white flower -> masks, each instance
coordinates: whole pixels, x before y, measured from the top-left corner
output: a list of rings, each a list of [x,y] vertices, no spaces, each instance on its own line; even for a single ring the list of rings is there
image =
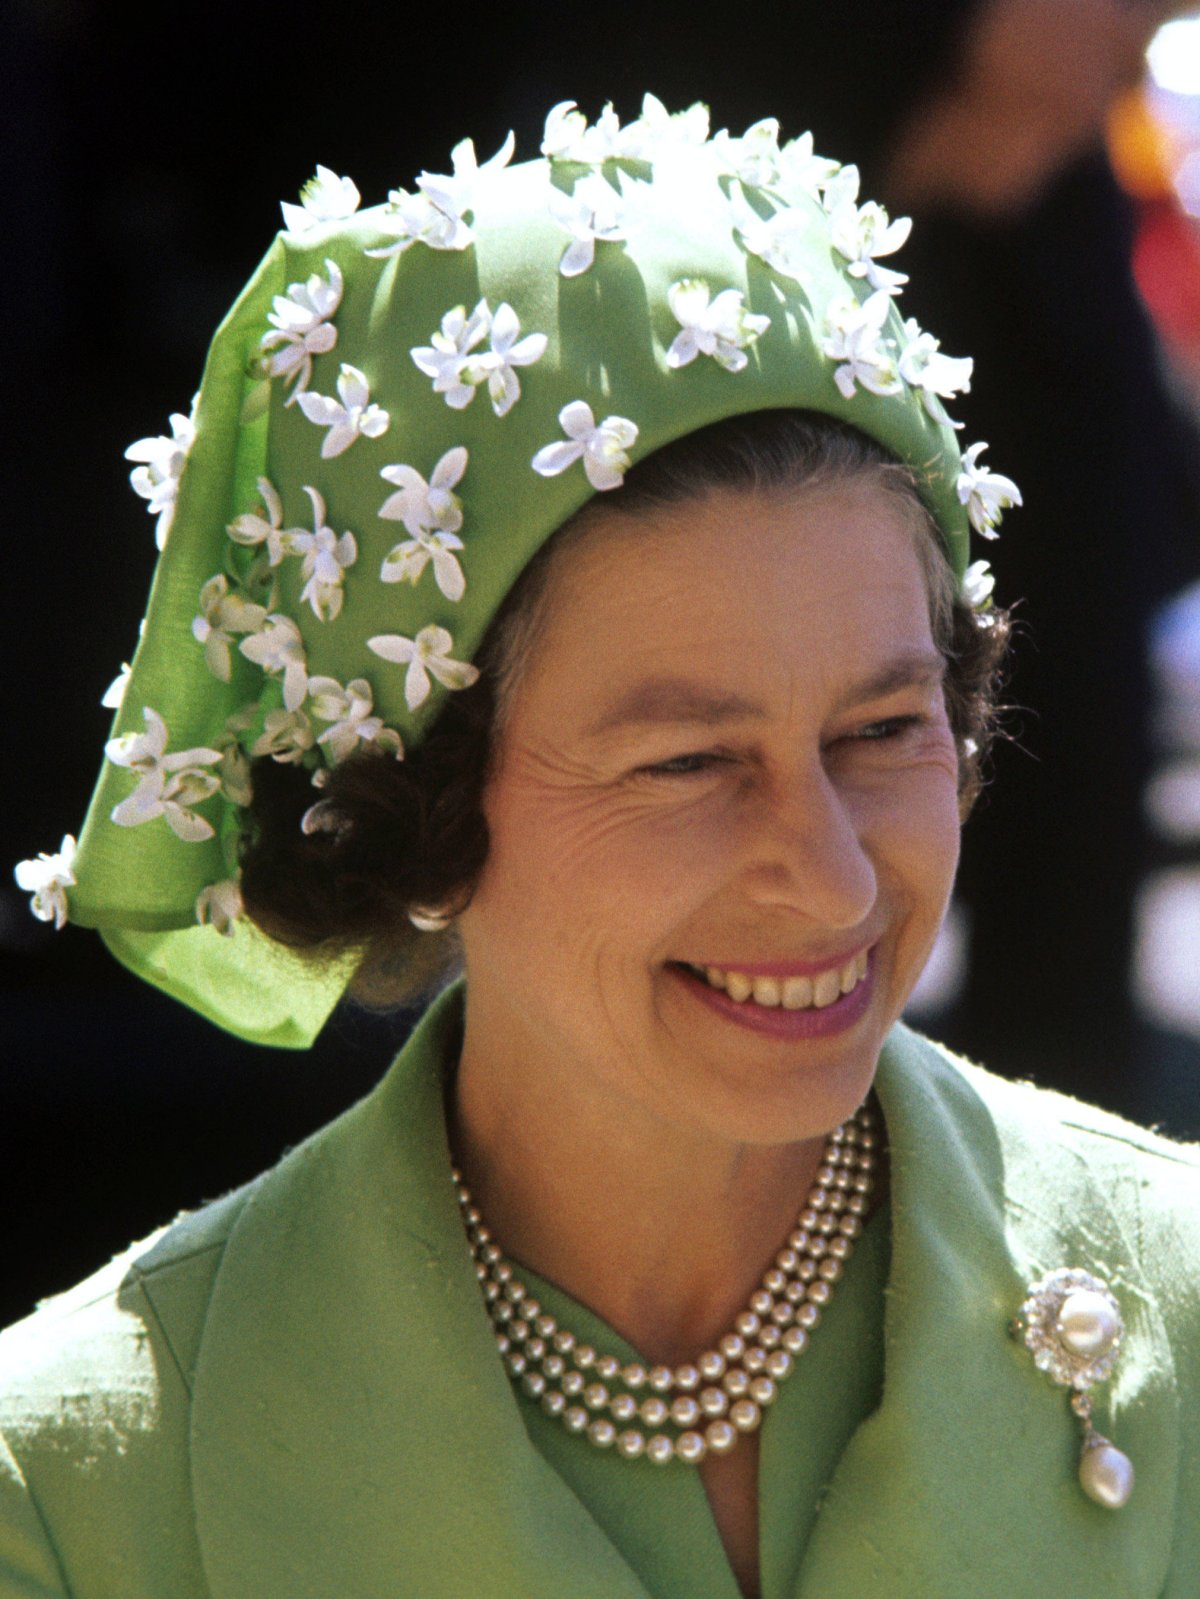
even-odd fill
[[[299,709],[277,709],[267,714],[263,723],[263,731],[251,746],[250,753],[256,757],[268,755],[279,764],[300,764],[305,753],[314,745],[314,734],[308,717]]]
[[[433,249],[446,250],[465,250],[473,241],[471,230],[460,216],[443,213],[429,196],[420,192],[413,194],[401,188],[389,192],[388,203],[380,218],[382,226],[395,236],[393,244],[364,251],[368,257],[385,259],[402,254],[415,243],[420,242]]]
[[[442,317],[439,331],[432,334],[430,346],[410,348],[410,356],[418,369],[434,380],[434,392],[444,395],[449,406],[455,409],[464,409],[474,397],[474,386],[462,380],[461,374],[464,361],[469,352],[487,336],[491,323],[491,316],[486,299],[481,299],[468,317],[465,306],[460,305],[453,308]]]
[[[260,346],[263,352],[274,351],[265,362],[269,377],[283,376],[294,384],[287,403],[292,404],[306,388],[311,378],[313,356],[331,351],[337,343],[337,329],[329,321],[340,306],[344,287],[342,274],[334,261],[327,258],[328,282],[315,272],[304,282],[290,285],[285,295],[276,295],[268,319],[274,329],[261,337]]]
[[[463,520],[460,498],[452,492],[464,475],[468,461],[468,450],[459,445],[445,452],[437,463],[429,481],[408,464],[394,464],[383,468],[380,474],[385,480],[398,486],[398,492],[388,497],[377,514],[382,518],[402,521],[414,539],[424,532],[438,531],[455,534],[461,527]]]
[[[329,168],[318,164],[315,176],[307,181],[300,190],[301,205],[281,201],[281,207],[285,228],[292,233],[305,234],[326,223],[345,219],[354,214],[360,203],[361,195],[350,177],[340,177]]]
[[[915,319],[907,318],[903,325],[904,341],[900,350],[898,368],[901,378],[911,386],[921,390],[923,403],[927,412],[936,422],[951,422],[938,397],[951,398],[961,392],[969,392],[973,366],[972,358],[954,358],[941,354],[939,342],[934,336],[922,330]],[[962,427],[962,423],[949,423],[955,427]]]
[[[532,333],[521,339],[519,319],[510,304],[502,302],[491,317],[488,331],[490,349],[467,355],[460,366],[460,377],[473,396],[476,387],[486,381],[493,409],[498,418],[506,415],[519,399],[521,391],[516,369],[536,363],[545,352],[548,341],[546,334]],[[484,300],[481,305],[486,312],[487,306]]]
[[[894,294],[909,280],[906,275],[878,266],[875,257],[890,254],[901,247],[911,232],[911,218],[903,217],[890,222],[886,210],[875,202],[866,202],[860,207],[857,203],[860,176],[856,166],[851,165],[842,168],[825,189],[824,202],[829,214],[831,237],[835,247],[849,263],[848,275],[865,278],[872,288]]]
[[[311,485],[302,485],[313,509],[313,531],[289,530],[285,535],[288,552],[302,557],[302,576],[307,580],[299,598],[301,604],[309,603],[318,620],[331,621],[340,614],[344,599],[343,572],[355,563],[358,553],[356,540],[350,531],[338,536],[326,523],[326,506],[322,495]]]
[[[222,936],[232,936],[234,929],[233,924],[245,913],[239,881],[234,877],[207,886],[202,889],[195,902],[195,914],[198,925],[210,925]]]
[[[164,435],[143,438],[130,445],[123,454],[127,460],[143,463],[130,474],[130,482],[135,491],[147,501],[147,510],[156,516],[156,542],[159,550],[164,548],[174,516],[179,484],[189,451],[195,439],[194,410],[197,402],[193,399],[193,417],[174,412],[169,418],[172,432],[170,437]]]
[[[309,680],[310,710],[319,719],[332,724],[317,739],[318,744],[328,746],[332,762],[336,764],[357,750],[360,744],[371,750],[391,753],[397,760],[403,757],[403,746],[399,733],[385,726],[381,718],[373,713],[373,696],[371,685],[364,679],[354,679],[343,687],[335,678],[318,676]]]
[[[641,158],[646,130],[636,122],[623,131],[611,102],[606,105],[595,125],[589,126],[585,114],[578,110],[575,101],[563,101],[553,106],[546,118],[541,151],[551,162],[561,161],[598,167],[608,160]]]
[[[257,480],[257,488],[266,508],[269,520],[255,513],[243,513],[226,527],[227,535],[240,545],[250,547],[266,544],[271,567],[279,564],[288,550],[288,534],[282,527],[283,512],[280,497],[269,479],[260,476]]]
[[[747,311],[742,292],[732,288],[721,291],[710,303],[710,290],[704,282],[692,278],[673,283],[668,291],[668,303],[681,328],[666,354],[667,365],[673,369],[688,365],[700,354],[710,356],[727,371],[735,373],[743,370],[749,360],[744,350],[769,326],[770,317]]]
[[[223,793],[232,804],[244,808],[252,802],[253,790],[249,760],[239,741],[239,733],[244,732],[258,717],[258,704],[249,704],[241,713],[228,719],[225,725],[226,729],[215,745],[221,752],[221,762],[218,769]]]
[[[505,416],[521,395],[515,368],[535,363],[546,352],[547,335],[536,333],[519,340],[520,323],[510,304],[502,302],[493,315],[485,298],[480,300],[468,318],[464,306],[455,307],[443,316],[439,331],[431,335],[431,345],[411,348],[410,355],[418,369],[434,379],[434,392],[443,394],[449,407],[463,410],[473,399],[478,386],[486,381],[496,416]],[[475,349],[487,337],[491,346],[486,352]]]
[[[331,398],[306,391],[297,395],[298,403],[309,421],[329,430],[322,445],[321,454],[323,458],[332,458],[346,451],[359,435],[374,439],[380,437],[388,428],[390,421],[389,412],[370,402],[367,380],[360,370],[346,363],[341,363],[337,386],[341,404]]]
[[[464,549],[463,541],[452,533],[427,531],[422,528],[410,539],[394,546],[382,562],[380,576],[382,582],[391,583],[406,581],[415,586],[428,563],[432,562],[436,585],[448,599],[457,602],[465,592],[465,575],[453,551]]]
[[[708,107],[699,101],[679,113],[670,113],[656,96],[648,93],[643,97],[641,116],[624,130],[628,143],[636,139],[638,152],[642,158],[651,160],[673,146],[703,146],[709,138],[710,120]]]
[[[284,704],[289,711],[297,711],[302,704],[307,690],[308,673],[302,637],[296,623],[285,615],[268,615],[260,631],[240,641],[239,649],[245,657],[261,667],[268,676],[282,675]]]
[[[251,603],[235,592],[230,593],[228,579],[222,574],[217,574],[201,588],[200,599],[201,614],[194,618],[192,624],[193,637],[204,646],[207,667],[220,681],[229,682],[231,677],[231,661],[230,650],[234,634],[254,632],[261,627],[266,615],[265,607]]]
[[[132,669],[128,662],[122,662],[118,675],[112,680],[101,699],[100,703],[103,707],[115,710],[120,709],[127,690]]]
[[[162,815],[177,836],[189,843],[209,839],[215,834],[211,823],[193,813],[191,808],[220,790],[220,777],[202,769],[221,761],[221,752],[204,746],[166,754],[169,733],[164,719],[150,707],[144,707],[145,733],[122,735],[107,742],[104,753],[114,764],[131,769],[140,777],[137,789],[111,811],[111,820],[121,826],[137,826]]]
[[[430,674],[447,688],[453,690],[464,689],[474,683],[480,674],[472,664],[453,660],[450,655],[453,643],[450,633],[442,627],[430,625],[421,629],[413,640],[400,635],[378,635],[367,640],[368,648],[384,659],[408,666],[405,681],[405,698],[410,711],[415,711],[428,697],[430,690]]]
[[[780,152],[778,141],[779,125],[777,119],[767,118],[755,123],[739,138],[733,136],[723,129],[713,137],[712,147],[719,171],[735,176],[745,184],[756,187],[767,187],[775,182],[779,174]]]
[[[853,398],[857,384],[877,395],[900,393],[901,385],[892,354],[879,343],[880,334],[892,301],[886,291],[880,289],[861,304],[852,297],[833,301],[827,310],[827,331],[821,346],[826,357],[841,363],[833,374],[839,390],[846,399]]]
[[[56,929],[61,929],[68,919],[67,889],[76,885],[73,867],[77,846],[73,835],[64,835],[58,852],[52,855],[41,851],[36,859],[23,860],[15,866],[14,875],[20,889],[32,895],[31,910],[40,921],[54,921]]]
[[[481,180],[508,166],[515,150],[515,138],[511,129],[499,149],[482,164],[478,162],[472,138],[463,139],[451,150],[452,176],[422,172],[417,179],[418,188],[448,217],[461,217],[474,211]]]
[[[781,275],[800,281],[806,277],[804,266],[806,248],[813,229],[812,212],[800,206],[784,206],[763,217],[751,206],[740,186],[731,194],[730,203],[736,231],[745,249],[760,258]]]
[[[507,165],[513,152],[514,142],[511,132],[499,151],[481,166],[477,161],[472,140],[464,140],[452,150],[453,175],[422,173],[417,181],[419,191],[414,194],[401,188],[390,192],[382,223],[396,238],[391,245],[366,251],[367,256],[385,258],[401,254],[417,241],[434,250],[466,250],[475,240],[464,214],[473,210],[480,178]]]
[[[589,270],[593,263],[597,239],[617,241],[626,238],[622,197],[599,173],[592,172],[579,179],[570,195],[553,186],[549,192],[549,208],[555,219],[573,238],[559,262],[559,271],[565,277],[575,277]]]
[[[984,560],[973,562],[967,569],[962,580],[961,590],[964,601],[973,609],[978,610],[989,604],[994,589],[995,579],[990,569],[990,563]]]
[[[815,154],[812,132],[806,132],[781,147],[779,154],[779,173],[774,186],[789,203],[795,204],[805,197],[818,198],[841,170],[841,163]]]
[[[962,459],[963,470],[957,478],[956,487],[959,502],[966,506],[972,527],[984,537],[996,538],[995,528],[1005,508],[1023,503],[1019,489],[1012,480],[978,464],[978,458],[987,447],[987,443],[976,443],[967,450]]]
[[[556,476],[568,469],[576,461],[582,459],[586,475],[593,488],[599,491],[614,489],[620,485],[630,464],[628,449],[637,441],[638,429],[634,421],[618,416],[609,416],[597,425],[590,406],[580,399],[569,403],[559,412],[558,420],[568,438],[547,445],[536,453],[530,465],[542,476]]]

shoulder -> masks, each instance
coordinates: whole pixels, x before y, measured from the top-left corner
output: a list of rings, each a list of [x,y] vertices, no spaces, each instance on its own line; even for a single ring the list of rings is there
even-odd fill
[[[177,1221],[133,1245],[74,1288],[45,1301],[28,1317],[0,1334],[0,1585],[56,1562],[70,1590],[79,1594],[171,1591],[182,1596],[201,1591],[188,1526],[187,1444],[192,1374],[209,1298],[226,1241],[247,1198],[245,1188]],[[143,1535],[149,1525],[179,1528],[178,1536],[150,1544]],[[141,1582],[139,1547],[156,1569]]]
[[[1094,1106],[1029,1082],[1002,1078],[901,1026],[888,1042],[902,1073],[919,1079],[931,1113],[944,1118],[951,1133],[980,1151],[994,1150],[1007,1213],[1041,1214],[1048,1224],[1086,1227],[1113,1260],[1136,1257],[1170,1300],[1188,1301],[1200,1318],[1200,1294],[1195,1283],[1194,1262],[1200,1255],[1200,1145],[1176,1141]]]

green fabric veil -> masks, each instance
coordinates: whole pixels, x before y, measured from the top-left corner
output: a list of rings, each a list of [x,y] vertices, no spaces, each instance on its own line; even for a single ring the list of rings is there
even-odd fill
[[[192,417],[175,417],[173,436],[131,446],[134,485],[157,514],[162,547],[143,630],[79,846],[17,869],[38,914],[97,928],[121,961],[228,1029],[259,1042],[300,1048],[310,1043],[350,977],[350,963],[321,973],[258,933],[240,913],[236,848],[255,755],[299,763],[315,774],[363,747],[393,758],[417,745],[447,696],[474,680],[473,656],[505,594],[542,543],[595,492],[618,492],[625,469],[671,440],[733,413],[804,407],[852,422],[913,468],[957,574],[985,602],[988,580],[967,564],[969,526],[987,535],[1017,489],[960,448],[941,401],[969,386],[970,362],[948,358],[897,306],[904,278],[885,264],[909,229],[858,195],[858,172],[815,155],[808,135],[781,146],[774,121],[711,138],[703,106],[673,116],[648,96],[640,119],[622,128],[609,108],[593,126],[569,103],[550,111],[541,159],[513,165],[511,143],[481,165],[469,140],[455,148],[450,175],[426,175],[367,210],[350,181],[321,168],[214,338]]]

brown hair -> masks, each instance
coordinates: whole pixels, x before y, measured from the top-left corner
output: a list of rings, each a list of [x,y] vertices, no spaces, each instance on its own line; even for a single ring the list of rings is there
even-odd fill
[[[420,932],[408,913],[434,907],[455,914],[468,903],[489,851],[482,796],[512,699],[542,627],[552,571],[605,513],[634,516],[723,489],[781,493],[868,476],[910,510],[927,582],[933,639],[947,659],[946,706],[959,753],[961,809],[964,819],[980,789],[982,764],[994,732],[997,686],[1010,632],[1005,612],[975,613],[962,599],[936,524],[920,498],[918,476],[859,430],[815,412],[766,411],[730,418],[683,437],[630,468],[621,490],[589,503],[554,534],[522,574],[494,619],[475,658],[481,676],[471,688],[450,695],[426,739],[401,762],[380,754],[355,754],[337,765],[318,794],[305,770],[262,757],[253,768],[254,793],[242,845],[242,890],[248,914],[271,937],[318,960],[362,952],[352,991],[362,1002],[386,1006],[413,1004],[438,986],[458,965],[459,949],[454,931]],[[328,825],[306,833],[300,823],[317,801]]]

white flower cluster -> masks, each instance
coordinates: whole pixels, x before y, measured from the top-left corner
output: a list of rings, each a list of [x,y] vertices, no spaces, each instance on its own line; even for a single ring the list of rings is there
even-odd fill
[[[518,401],[521,391],[516,369],[536,363],[545,352],[549,340],[543,332],[521,337],[518,317],[509,303],[501,303],[493,314],[485,298],[480,300],[468,317],[464,306],[456,306],[443,316],[439,330],[431,335],[431,345],[411,349],[411,358],[420,371],[433,379],[433,392],[443,395],[449,407],[460,410],[469,406],[478,387],[486,382],[495,415],[504,417]],[[476,348],[486,339],[490,344],[486,350]]]

